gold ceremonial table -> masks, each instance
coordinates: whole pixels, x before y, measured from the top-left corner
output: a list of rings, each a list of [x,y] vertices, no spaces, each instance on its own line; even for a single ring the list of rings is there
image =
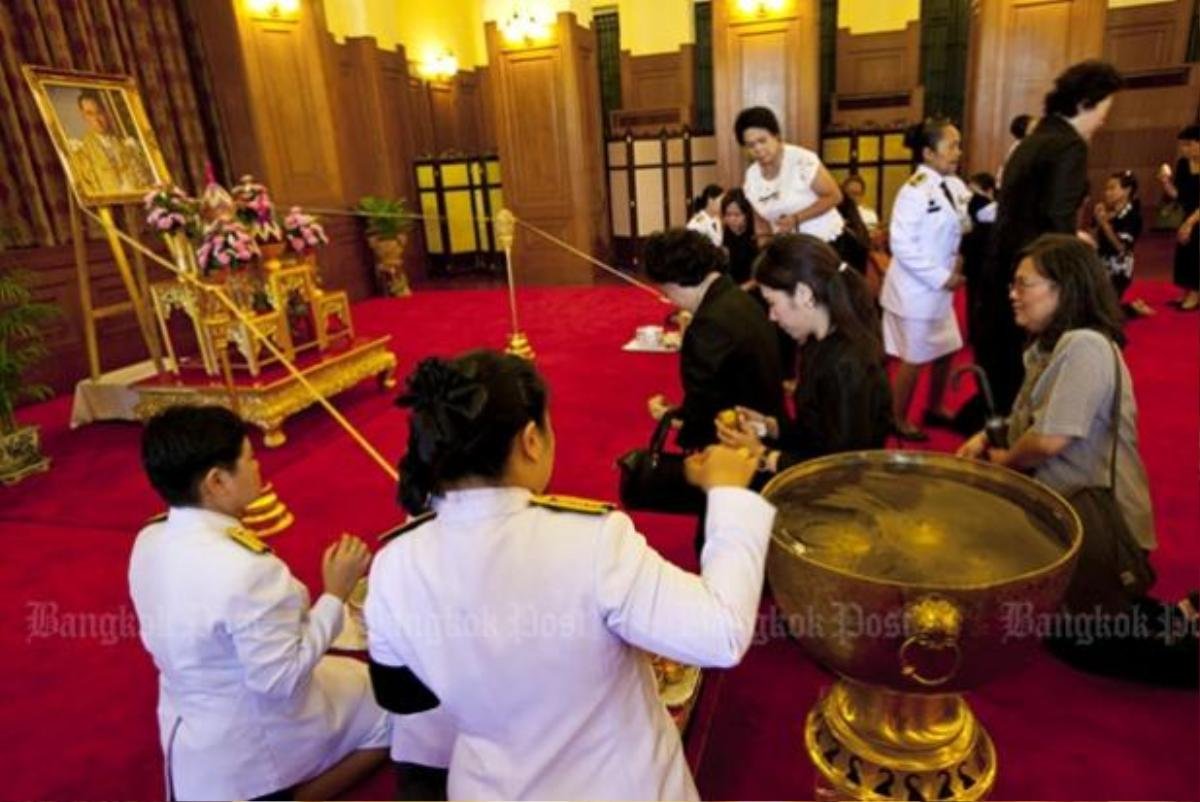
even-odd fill
[[[278,447],[286,441],[282,426],[287,419],[318,402],[299,380],[280,366],[274,365],[254,377],[240,375],[230,384],[196,370],[176,376],[166,374],[132,385],[139,398],[133,412],[142,421],[166,408],[178,404],[217,405],[236,410],[244,419],[263,430],[266,447]],[[296,362],[300,372],[319,394],[328,399],[351,388],[367,377],[375,377],[381,389],[389,389],[395,386],[394,374],[397,361],[389,347],[390,335],[375,337],[357,337],[343,346],[298,357]]]

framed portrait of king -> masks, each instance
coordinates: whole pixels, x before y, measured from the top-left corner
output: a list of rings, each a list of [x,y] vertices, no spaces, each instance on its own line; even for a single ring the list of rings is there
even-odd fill
[[[83,205],[96,206],[140,201],[152,188],[170,181],[165,164],[134,81],[126,76],[67,71],[23,64],[22,69],[74,193]]]

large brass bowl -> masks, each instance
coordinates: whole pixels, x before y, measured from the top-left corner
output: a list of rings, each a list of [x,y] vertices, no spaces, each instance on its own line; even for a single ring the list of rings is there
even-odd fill
[[[1056,610],[1071,576],[1082,535],[1079,519],[1065,499],[1034,480],[998,466],[928,452],[869,451],[836,455],[800,464],[774,478],[762,492],[778,509],[767,571],[775,600],[807,652],[841,677],[808,715],[807,750],[823,778],[838,794],[861,799],[975,799],[984,797],[995,781],[995,753],[990,739],[959,694],[1009,670],[1038,644],[1027,624]]]

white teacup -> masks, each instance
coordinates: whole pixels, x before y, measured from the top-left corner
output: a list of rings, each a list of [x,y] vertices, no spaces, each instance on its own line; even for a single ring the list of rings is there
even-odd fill
[[[639,326],[636,330],[636,341],[641,345],[649,347],[657,347],[662,345],[664,332],[664,327],[657,325],[647,325],[645,326]]]

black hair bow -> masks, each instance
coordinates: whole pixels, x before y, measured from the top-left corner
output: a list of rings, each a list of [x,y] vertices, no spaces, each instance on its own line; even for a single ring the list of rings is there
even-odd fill
[[[406,381],[406,392],[399,396],[396,402],[398,406],[412,408],[415,419],[411,428],[414,444],[422,461],[431,462],[436,450],[459,443],[469,435],[469,430],[478,426],[476,422],[487,401],[488,395],[487,388],[478,380],[475,366],[470,364],[460,367],[439,358],[429,358],[421,361]]]

